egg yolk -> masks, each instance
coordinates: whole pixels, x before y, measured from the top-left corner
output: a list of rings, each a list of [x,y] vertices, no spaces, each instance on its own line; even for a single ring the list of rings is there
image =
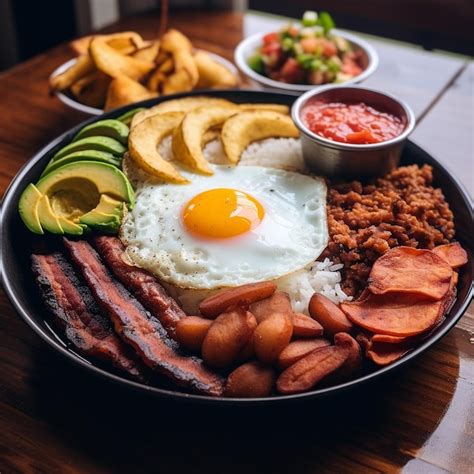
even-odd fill
[[[265,212],[261,203],[252,196],[239,190],[224,188],[218,188],[203,192],[193,197],[185,206],[183,212],[183,221],[187,231],[202,237],[220,239],[234,237],[245,233],[257,227],[263,219]]]

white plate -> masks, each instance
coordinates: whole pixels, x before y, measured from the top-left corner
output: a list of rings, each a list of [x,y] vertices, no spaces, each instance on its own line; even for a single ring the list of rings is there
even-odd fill
[[[253,80],[266,88],[298,92],[304,92],[319,87],[321,87],[316,85],[292,84],[274,80],[260,74],[251,69],[248,65],[248,58],[255,53],[258,48],[262,46],[263,38],[267,33],[257,33],[241,41],[237,47],[234,54],[234,60],[241,72]],[[359,83],[368,78],[377,68],[379,61],[377,52],[369,43],[355,35],[342,30],[334,29],[330,31],[336,36],[339,36],[349,41],[353,49],[363,51],[362,62],[365,67],[363,72],[359,75],[347,81],[340,84],[342,85],[349,85]],[[326,83],[320,85],[325,86],[330,85]]]
[[[71,95],[66,92],[59,91],[55,91],[55,94],[61,102],[74,109],[90,115],[100,115],[104,113],[103,109],[96,108],[85,105],[79,102]],[[211,52],[207,52],[215,61],[221,64],[231,71],[237,78],[239,75],[237,68],[229,61],[221,56]],[[62,73],[71,67],[77,60],[77,58],[72,58],[55,69],[52,73],[50,77],[54,77]]]

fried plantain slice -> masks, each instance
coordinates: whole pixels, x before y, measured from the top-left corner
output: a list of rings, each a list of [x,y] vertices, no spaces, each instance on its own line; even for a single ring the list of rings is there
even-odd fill
[[[175,159],[182,162],[195,170],[205,174],[213,174],[212,170],[204,156],[202,149],[203,137],[208,130],[222,123],[227,119],[238,111],[238,107],[201,107],[187,113],[180,124],[175,130],[173,134],[172,147]]]
[[[157,94],[150,91],[138,82],[126,76],[122,76],[112,80],[108,88],[105,104],[105,110],[109,110],[129,104],[157,96]]]
[[[133,118],[131,124],[131,129],[146,118],[158,114],[169,112],[188,112],[199,107],[209,107],[218,106],[223,107],[227,106],[231,107],[235,104],[225,99],[203,96],[194,96],[177,99],[167,100],[148,109],[137,113]]]
[[[189,181],[179,173],[172,164],[164,159],[158,151],[158,146],[161,140],[172,133],[181,121],[184,115],[182,112],[170,112],[163,114],[158,114],[154,116],[146,118],[132,129],[129,136],[129,152],[132,158],[140,168],[152,175],[168,182],[179,183],[186,183]]]
[[[250,143],[259,140],[272,137],[279,137],[298,138],[299,134],[298,130],[289,116],[271,111],[263,110],[261,111],[245,111],[237,114],[228,119],[224,124],[222,129],[221,138],[225,154],[231,163],[237,163],[240,159],[241,154]]]

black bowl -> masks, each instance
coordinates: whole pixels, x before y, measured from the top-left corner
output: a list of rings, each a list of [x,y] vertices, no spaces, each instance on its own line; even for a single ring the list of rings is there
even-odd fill
[[[11,183],[4,197],[2,206],[1,229],[2,244],[1,249],[2,278],[5,291],[12,304],[26,323],[48,344],[59,353],[93,374],[128,387],[157,396],[186,401],[210,403],[217,405],[275,404],[284,402],[306,400],[338,393],[388,374],[418,356],[447,333],[462,316],[472,299],[473,263],[473,227],[472,208],[467,194],[462,185],[435,159],[411,142],[407,143],[402,156],[402,164],[428,164],[434,167],[435,185],[441,187],[454,213],[457,237],[469,254],[469,263],[461,270],[456,302],[440,327],[418,347],[396,362],[386,367],[376,369],[348,382],[295,395],[248,399],[237,399],[217,398],[191,394],[172,389],[155,386],[147,386],[124,378],[103,368],[95,362],[90,361],[72,351],[63,339],[51,329],[48,323],[48,318],[42,309],[43,306],[37,294],[30,268],[30,256],[34,249],[51,247],[57,245],[57,238],[53,236],[37,236],[28,231],[21,221],[17,209],[19,197],[27,184],[36,181],[48,161],[57,150],[72,139],[79,129],[85,125],[102,118],[114,118],[129,110],[138,106],[151,106],[161,101],[188,95],[209,95],[225,98],[237,102],[270,102],[291,105],[296,97],[279,93],[236,90],[234,91],[209,91],[186,94],[181,94],[163,99],[153,99],[136,104],[93,118],[58,137],[27,162]]]

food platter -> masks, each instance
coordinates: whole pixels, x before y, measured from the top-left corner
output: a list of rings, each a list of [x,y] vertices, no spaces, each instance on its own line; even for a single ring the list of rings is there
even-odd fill
[[[100,376],[124,385],[160,396],[219,404],[276,403],[287,401],[314,398],[339,392],[389,373],[417,356],[437,341],[453,327],[466,309],[472,297],[472,243],[470,239],[472,232],[472,209],[466,193],[461,185],[432,157],[415,145],[409,142],[405,148],[402,157],[402,164],[428,164],[433,166],[436,184],[442,188],[455,216],[456,237],[469,254],[469,263],[460,271],[457,299],[443,323],[415,349],[391,365],[378,369],[347,382],[294,395],[281,395],[265,398],[250,398],[246,399],[220,398],[191,394],[170,388],[166,385],[151,386],[138,383],[118,376],[87,360],[72,351],[48,323],[48,319],[41,309],[42,305],[37,297],[32,276],[30,271],[29,256],[40,247],[54,248],[57,244],[57,239],[53,237],[38,237],[28,232],[21,222],[17,212],[19,198],[26,184],[37,179],[45,165],[54,153],[65,143],[75,136],[79,129],[95,120],[91,119],[57,138],[31,159],[19,173],[8,189],[3,202],[2,225],[2,274],[7,295],[21,316],[34,331],[56,350],[75,363]],[[228,99],[238,103],[264,102],[291,105],[295,97],[282,94],[247,91],[206,91],[205,95]],[[117,117],[136,106],[134,105],[104,115],[104,119]],[[138,104],[147,107],[167,99],[154,99]],[[202,91],[181,95],[175,97],[202,95]]]

